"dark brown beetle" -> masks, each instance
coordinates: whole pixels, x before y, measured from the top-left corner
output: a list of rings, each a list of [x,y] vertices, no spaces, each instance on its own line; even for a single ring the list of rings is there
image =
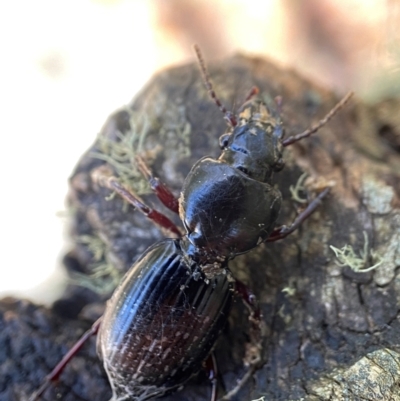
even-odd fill
[[[283,168],[283,148],[314,133],[332,117],[350,98],[350,93],[322,120],[314,127],[298,135],[285,139],[279,113],[275,113],[256,95],[258,90],[254,88],[236,115],[224,108],[212,89],[199,49],[195,47],[206,85],[212,97],[223,113],[228,124],[227,132],[220,137],[221,156],[216,160],[207,156],[196,163],[185,180],[179,202],[166,187],[155,178],[140,158],[139,167],[150,182],[154,191],[166,206],[179,214],[187,233],[179,239],[168,239],[157,243],[148,249],[131,268],[109,301],[102,322],[98,321],[50,375],[47,381],[30,400],[35,400],[45,389],[49,381],[58,376],[67,362],[77,351],[87,337],[99,329],[98,348],[113,389],[113,401],[131,400],[142,401],[163,395],[177,389],[199,370],[211,352],[217,338],[227,319],[235,290],[240,293],[251,310],[252,340],[257,343],[257,327],[260,317],[253,295],[239,282],[234,279],[229,271],[228,262],[238,255],[249,251],[262,242],[279,240],[290,234],[314,211],[330,188],[325,188],[297,218],[291,226],[275,227],[281,206],[281,193],[272,184],[273,174]],[[167,218],[144,204],[104,170],[99,169],[93,176],[94,181],[117,192],[153,221],[177,234],[181,231]],[[248,378],[259,362],[257,356],[250,364]],[[216,385],[214,380],[212,400],[216,400]],[[237,387],[224,398],[234,395]]]

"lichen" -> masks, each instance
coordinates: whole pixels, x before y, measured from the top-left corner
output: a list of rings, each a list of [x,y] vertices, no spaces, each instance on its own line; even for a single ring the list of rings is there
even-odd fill
[[[379,214],[385,214],[389,213],[392,209],[391,202],[395,195],[392,187],[387,185],[382,182],[377,180],[371,176],[367,176],[363,181],[362,186],[363,202],[367,208],[370,213]]]
[[[384,262],[384,258],[371,249],[369,251],[368,237],[366,231],[363,232],[364,238],[364,246],[359,255],[356,254],[352,246],[348,244],[339,249],[331,245],[330,246],[334,253],[337,259],[336,264],[340,266],[348,266],[354,271],[358,273],[362,273],[371,271],[375,269],[380,266]],[[368,264],[369,258],[378,262],[368,267],[364,267]]]
[[[387,348],[382,348],[367,354],[352,365],[348,367],[335,369],[329,374],[322,377],[307,387],[308,395],[307,400],[328,401],[337,400],[337,401],[360,400],[370,401],[379,400],[386,400],[399,401],[398,389],[399,385],[400,361],[400,355],[396,352]]]
[[[296,288],[292,287],[288,287],[290,286],[284,288],[283,287],[282,292],[286,294],[290,297],[296,294]]]
[[[121,183],[138,194],[148,193],[150,190],[147,182],[136,167],[136,155],[140,154],[143,150],[143,142],[150,129],[150,125],[148,117],[144,114],[140,114],[130,111],[130,130],[125,133],[119,131],[115,131],[116,139],[111,139],[102,134],[98,135],[97,144],[100,150],[99,152],[91,152],[90,156],[107,162],[115,171],[115,173]]]
[[[307,199],[303,198],[300,196],[300,192],[304,192],[306,189],[304,185],[305,180],[307,177],[307,173],[303,173],[299,178],[294,186],[290,185],[289,189],[293,200],[300,203],[307,203]]]
[[[393,213],[386,217],[379,222],[375,219],[375,224],[381,236],[381,244],[379,248],[379,252],[385,255],[385,262],[383,266],[379,268],[374,276],[374,280],[377,285],[382,286],[386,285],[392,281],[396,275],[396,271],[400,265],[400,213]]]
[[[99,235],[82,235],[77,238],[76,242],[86,245],[88,249],[92,254],[92,262],[87,265],[91,272],[90,274],[84,274],[76,272],[71,273],[71,280],[73,284],[88,288],[101,295],[108,294],[113,291],[121,279],[121,273],[108,259],[107,245]]]
[[[297,282],[297,278],[293,276],[289,276],[291,277],[288,277],[286,286],[280,291],[283,293],[284,293],[286,298],[289,298],[295,296],[297,293],[297,288],[298,284]]]

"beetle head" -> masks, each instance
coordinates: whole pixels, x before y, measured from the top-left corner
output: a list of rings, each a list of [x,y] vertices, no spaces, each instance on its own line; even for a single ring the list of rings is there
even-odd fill
[[[279,114],[274,115],[261,99],[256,99],[247,102],[242,106],[238,114],[238,121],[236,126],[230,129],[220,137],[220,146],[223,151],[218,159],[240,170],[253,179],[264,182],[270,182],[273,173],[281,170],[284,165],[282,154],[283,149],[282,140],[284,133]]]

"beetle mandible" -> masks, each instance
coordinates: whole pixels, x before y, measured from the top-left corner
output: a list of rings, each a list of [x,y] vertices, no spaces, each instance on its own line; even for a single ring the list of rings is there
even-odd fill
[[[154,177],[144,161],[138,157],[138,165],[159,198],[169,208],[180,215],[186,234],[176,239],[167,239],[151,246],[130,269],[108,303],[104,314],[81,339],[46,379],[42,386],[30,399],[35,400],[44,392],[51,380],[57,378],[66,364],[80,348],[89,336],[98,332],[98,353],[102,359],[113,390],[112,401],[133,400],[142,401],[161,396],[179,388],[194,374],[198,372],[209,355],[227,319],[234,292],[239,292],[251,310],[250,318],[254,334],[252,340],[257,341],[257,326],[260,316],[254,297],[244,285],[234,279],[228,267],[229,260],[254,248],[261,243],[281,239],[293,232],[312,213],[331,188],[326,188],[302,211],[291,226],[275,227],[281,206],[282,198],[280,191],[272,186],[273,174],[284,168],[283,153],[284,148],[318,131],[351,98],[352,92],[347,95],[316,125],[300,134],[285,139],[279,112],[274,112],[257,94],[259,89],[253,88],[236,114],[228,111],[215,94],[199,49],[194,46],[205,84],[211,97],[223,113],[228,126],[227,130],[220,138],[219,142],[222,152],[218,159],[204,157],[194,165],[185,180],[180,197],[176,199],[166,186]],[[145,205],[137,196],[123,187],[107,168],[99,168],[92,175],[93,181],[116,192],[157,224],[180,236],[180,231],[167,217]],[[249,374],[255,369],[260,360],[256,358],[250,364]],[[216,382],[213,378],[212,401],[217,399]],[[235,388],[225,398],[231,397],[239,388]]]

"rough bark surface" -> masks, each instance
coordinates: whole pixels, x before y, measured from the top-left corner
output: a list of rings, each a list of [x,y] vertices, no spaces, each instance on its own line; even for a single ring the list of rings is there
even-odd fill
[[[400,141],[399,100],[391,100],[372,107],[353,100],[316,135],[286,149],[286,168],[274,178],[285,199],[279,222],[286,225],[293,220],[300,205],[291,198],[290,185],[294,186],[302,173],[336,183],[330,195],[298,231],[282,241],[262,245],[248,254],[238,257],[230,264],[233,274],[252,288],[259,300],[262,309],[265,334],[263,356],[265,364],[238,394],[234,400],[253,400],[265,396],[265,400],[400,400],[400,201]],[[194,162],[206,155],[219,156],[218,138],[225,130],[224,120],[204,89],[197,66],[190,65],[164,71],[156,76],[133,102],[110,117],[92,148],[83,156],[72,175],[69,202],[72,218],[71,233],[76,245],[64,260],[67,268],[81,284],[96,289],[97,293],[79,285],[71,286],[61,300],[50,310],[22,301],[0,300],[0,401],[25,400],[71,345],[101,312],[102,306],[117,280],[146,248],[164,236],[157,227],[116,197],[106,200],[110,192],[93,184],[89,174],[104,162],[112,163],[117,175],[139,193],[149,192],[145,182],[130,161],[138,151],[150,164],[154,172],[178,194],[184,179]],[[302,78],[293,71],[281,69],[262,59],[236,56],[209,67],[216,92],[226,105],[240,104],[252,86],[256,84],[267,101],[283,96],[283,119],[287,136],[301,132],[324,116],[339,99],[333,94]],[[58,382],[45,393],[43,400],[106,401],[112,396],[92,339],[66,370]],[[242,360],[247,339],[247,312],[239,299],[235,304],[227,326],[215,348],[221,379],[220,393],[232,388],[245,371]],[[347,244],[359,255],[364,249],[365,234],[369,244],[365,267],[382,262],[373,272],[357,273],[348,267],[340,267],[330,245],[341,248]],[[200,372],[183,390],[163,399],[180,401],[209,399],[210,388],[205,374]],[[142,197],[170,216],[151,194]]]

